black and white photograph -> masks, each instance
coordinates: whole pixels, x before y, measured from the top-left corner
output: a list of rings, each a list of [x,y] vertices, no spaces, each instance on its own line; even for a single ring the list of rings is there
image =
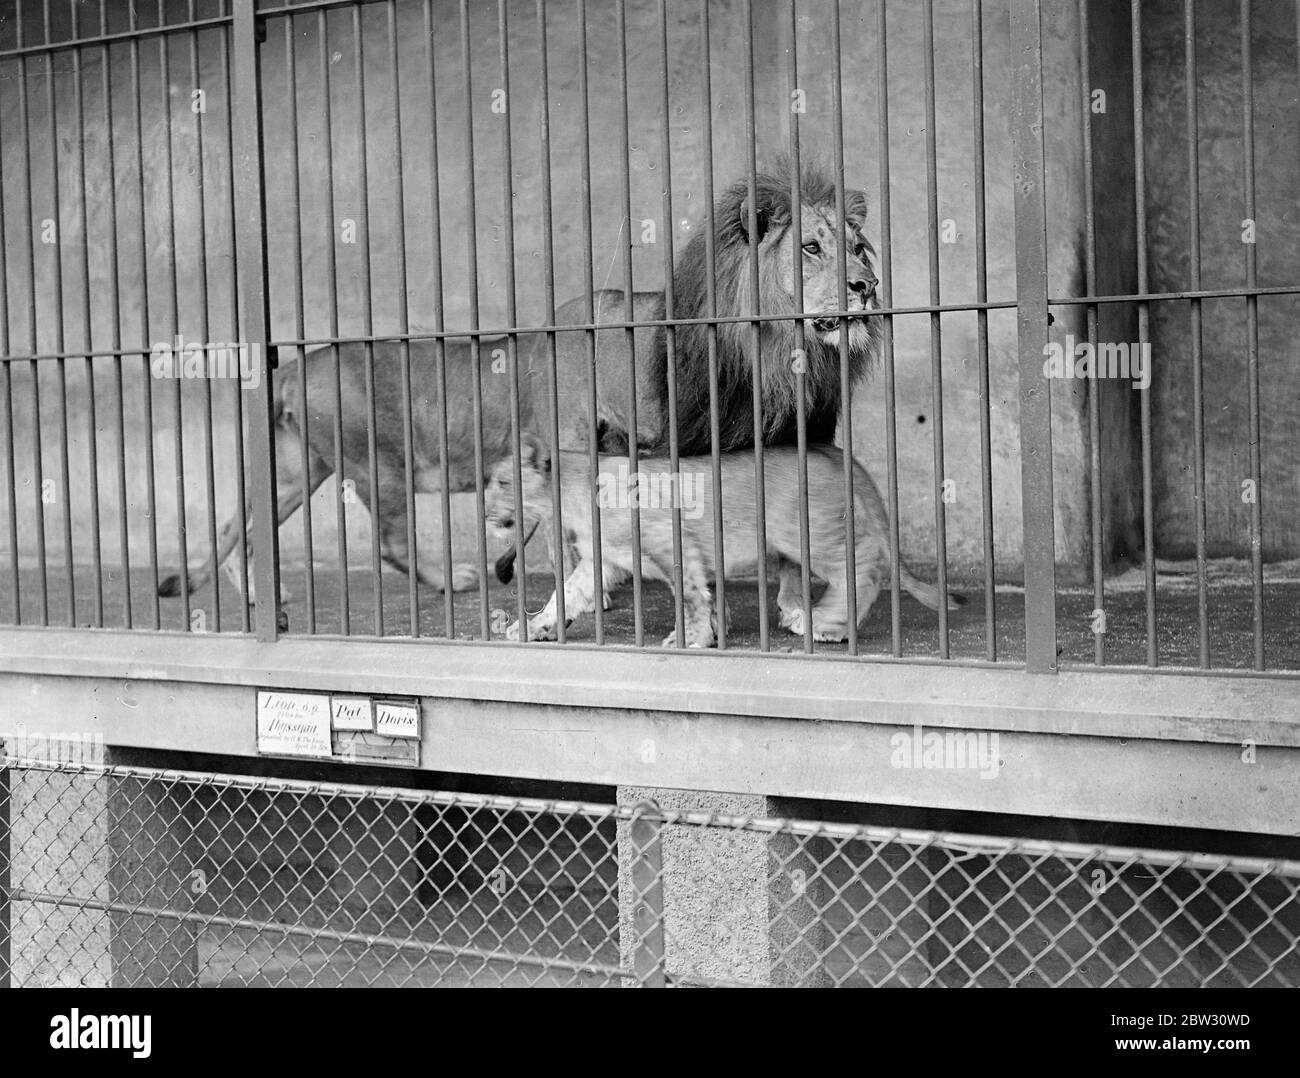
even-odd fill
[[[117,990],[199,988],[1300,988],[1300,2],[1269,0],[0,0],[0,986],[114,991],[27,995],[34,1045],[147,1059],[169,1020]],[[1251,1055],[1257,993],[1087,995],[1072,1020],[1104,1056]]]

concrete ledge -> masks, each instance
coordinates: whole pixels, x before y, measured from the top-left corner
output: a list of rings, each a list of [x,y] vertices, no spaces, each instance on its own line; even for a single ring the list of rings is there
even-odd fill
[[[1014,667],[746,653],[676,653],[659,650],[471,642],[289,639],[266,645],[247,637],[172,633],[131,634],[52,629],[0,631],[0,687],[8,674],[237,686],[391,693],[469,701],[816,720],[833,722],[1027,732],[1077,736],[1300,747],[1300,676],[1171,673],[1115,668],[1034,676]],[[12,705],[7,694],[0,703],[0,720]]]

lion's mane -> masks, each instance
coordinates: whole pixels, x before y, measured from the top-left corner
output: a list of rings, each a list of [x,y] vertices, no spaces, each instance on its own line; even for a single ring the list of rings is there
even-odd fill
[[[745,180],[731,185],[716,201],[713,212],[716,318],[752,314],[748,198],[749,184]],[[716,326],[720,450],[751,448],[754,442],[751,351],[753,323],[728,322]],[[759,323],[764,444],[792,444],[796,439],[797,377],[792,357],[797,344],[794,319]],[[710,453],[709,366],[709,326],[696,324],[675,328],[678,447],[683,456]],[[831,443],[841,408],[840,350],[806,328],[803,337],[808,443]],[[709,270],[704,229],[691,238],[677,260],[673,277],[674,318],[709,318],[707,305]],[[792,227],[792,167],[783,159],[756,177],[756,204],[760,238],[772,229]],[[795,299],[783,282],[779,245],[758,246],[758,295],[761,314],[796,313]],[[799,173],[802,205],[835,212],[836,186],[823,169],[808,164]],[[851,336],[848,357],[850,384],[856,384],[867,372],[878,350],[878,319],[870,318],[868,347],[854,347]],[[661,393],[661,451],[668,449],[668,398],[666,342],[661,334],[654,358],[665,366],[664,377],[655,378]],[[845,216],[861,224],[867,207],[863,193],[845,188]]]

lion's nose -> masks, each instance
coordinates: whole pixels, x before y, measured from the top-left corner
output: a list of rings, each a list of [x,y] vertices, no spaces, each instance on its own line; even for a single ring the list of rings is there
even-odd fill
[[[864,278],[849,281],[849,286],[853,291],[859,295],[864,302],[868,301],[875,293],[878,281],[873,277],[869,276]]]

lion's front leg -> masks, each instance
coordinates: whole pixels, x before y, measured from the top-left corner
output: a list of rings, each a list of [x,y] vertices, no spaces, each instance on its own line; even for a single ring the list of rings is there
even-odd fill
[[[580,560],[564,582],[564,598],[566,625],[571,624],[578,616],[593,611],[595,591],[592,562]],[[558,620],[558,601],[554,591],[545,607],[538,614],[531,617],[528,623],[528,637],[533,640],[555,640]],[[516,640],[520,638],[519,623],[515,622],[506,630],[507,639]]]

